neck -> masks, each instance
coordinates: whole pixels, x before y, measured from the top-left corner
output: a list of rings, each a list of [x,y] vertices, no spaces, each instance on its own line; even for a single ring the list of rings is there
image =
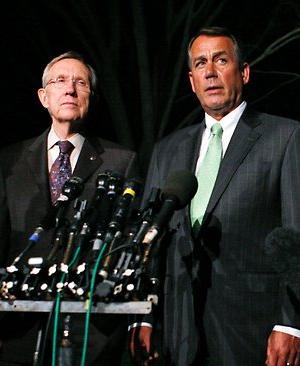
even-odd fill
[[[208,114],[216,120],[219,121],[228,114],[237,108],[242,102],[242,100],[239,100],[238,102],[233,105],[229,105],[229,106],[226,105],[219,109],[214,109],[216,110],[211,109],[205,112]]]
[[[57,123],[53,122],[53,128],[56,134],[61,140],[65,140],[69,138],[75,134],[76,132],[73,131],[71,127],[71,123],[69,122],[61,123]]]

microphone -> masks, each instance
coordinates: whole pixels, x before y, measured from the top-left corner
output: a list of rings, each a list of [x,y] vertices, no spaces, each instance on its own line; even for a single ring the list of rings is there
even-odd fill
[[[107,190],[108,186],[108,181],[111,175],[111,173],[110,171],[107,171],[99,173],[96,179],[96,190],[93,199],[91,200],[90,209],[94,208],[103,197],[105,194]]]
[[[68,265],[72,254],[74,245],[76,241],[79,230],[82,223],[82,219],[86,208],[87,202],[86,200],[81,201],[77,200],[75,202],[74,209],[76,210],[73,218],[73,222],[71,223],[69,232],[68,234],[67,243],[64,255],[62,260],[62,264],[67,265]],[[83,227],[81,231],[84,231],[88,228],[84,227]],[[85,234],[82,233],[82,236],[85,237]]]
[[[100,211],[105,197],[108,193],[108,190],[111,190],[111,180],[113,179],[114,183],[119,185],[123,183],[122,181],[122,177],[117,174],[110,171],[106,171],[103,173],[99,173],[96,180],[96,191],[85,216],[84,222],[88,227],[89,229],[94,227],[100,214]]]
[[[136,218],[125,242],[124,249],[121,254],[118,262],[113,271],[113,274],[116,279],[116,283],[114,287],[114,297],[115,297],[124,301],[129,299],[128,284],[131,281],[135,282],[134,278],[138,278],[141,272],[140,264],[143,253],[142,241],[152,222],[153,214],[159,206],[160,202],[160,189],[156,187],[152,187],[151,191],[142,211],[138,211]]]
[[[100,277],[104,280],[97,288],[97,295],[102,298],[107,296],[112,289],[114,282],[109,279],[110,272],[114,265],[116,261],[116,255],[114,252],[116,248],[120,243],[122,239],[122,230],[130,213],[131,203],[141,190],[142,184],[140,180],[136,178],[131,179],[124,184],[124,189],[122,194],[112,215],[112,218],[108,225],[108,230],[105,235],[103,242],[107,244],[106,256],[101,269],[98,273]]]
[[[131,277],[127,282],[126,287],[127,294],[126,297],[134,297],[138,292],[152,294],[148,296],[148,300],[157,303],[157,294],[159,285],[159,281],[156,275],[159,270],[155,260],[155,267],[153,263],[149,263],[150,254],[159,260],[160,255],[160,247],[158,244],[155,249],[155,253],[153,253],[153,244],[164,232],[166,226],[176,210],[184,208],[191,200],[196,193],[198,186],[196,177],[189,171],[181,170],[183,171],[176,171],[169,175],[164,186],[161,190],[160,197],[161,203],[159,211],[150,220],[151,223],[145,234],[141,244],[144,248],[141,261],[140,269],[135,271]]]
[[[76,209],[78,208],[77,212],[74,217],[73,223],[70,225],[70,229],[68,235],[68,243],[65,255],[67,259],[70,258],[71,251],[76,238],[76,247],[83,249],[84,245],[90,237],[91,233],[91,226],[94,225],[98,215],[98,207],[101,203],[103,198],[106,193],[108,186],[108,181],[112,172],[107,171],[106,172],[98,174],[96,181],[96,190],[91,202],[88,208],[86,210],[87,201],[80,202],[77,200],[74,207]],[[70,244],[70,240],[72,240],[72,245]]]
[[[152,222],[154,212],[156,212],[158,207],[159,207],[160,201],[160,194],[161,190],[157,187],[153,187],[150,192],[150,194],[147,201],[145,206],[140,215],[140,226],[138,230],[137,228],[135,235],[132,240],[133,245],[137,247],[139,247],[142,242],[144,237],[150,226]]]
[[[55,219],[55,228],[57,228],[61,226],[65,210],[70,201],[72,201],[80,196],[84,188],[83,180],[79,177],[74,176],[65,182],[65,183],[62,189],[62,191],[57,201],[54,206],[54,208],[56,208],[57,213]]]
[[[18,271],[17,264],[32,247],[34,245],[39,241],[42,233],[47,230],[53,227],[56,229],[56,233],[55,244],[47,258],[50,261],[59,247],[62,235],[59,233],[62,229],[64,220],[65,211],[68,206],[69,202],[73,200],[82,193],[83,187],[83,182],[81,178],[74,176],[64,183],[61,194],[56,202],[42,219],[40,223],[29,238],[28,244],[20,254],[16,257],[11,265],[7,267],[7,271],[10,275]],[[34,290],[37,294],[38,286],[38,282],[42,277],[42,273],[45,269],[45,261],[41,258],[30,258],[29,260],[32,264],[28,262],[32,269],[27,273],[21,285],[21,291],[27,294],[27,296],[31,295]],[[37,259],[43,261],[37,265],[34,263]],[[17,282],[14,284],[15,288],[18,284]],[[59,235],[60,241],[56,240]]]
[[[117,203],[115,210],[113,212],[111,220],[108,225],[108,230],[105,236],[104,242],[110,243],[114,237],[115,233],[122,229],[129,214],[130,208],[131,208],[131,204],[135,197],[140,193],[142,187],[142,183],[137,177],[125,182],[123,192],[120,198]]]
[[[268,255],[271,262],[272,267],[278,272],[282,272],[289,271],[295,273],[300,273],[300,265],[299,261],[300,251],[300,232],[294,229],[287,227],[277,227],[267,235],[265,242],[264,251]]]
[[[96,191],[93,199],[91,204],[87,211],[83,219],[82,232],[86,233],[82,237],[83,241],[91,236],[97,227],[98,230],[101,225],[103,231],[103,228],[110,219],[113,201],[116,195],[120,189],[120,185],[123,184],[123,177],[116,173],[112,173],[111,171],[107,171],[104,173],[100,173],[97,178],[96,183]]]
[[[165,226],[169,221],[176,210],[184,208],[191,200],[197,192],[198,184],[195,175],[189,171],[181,170],[183,171],[176,171],[168,177],[164,187],[161,192],[161,200],[162,202],[160,210],[154,217],[151,226],[144,237],[143,242],[146,246],[144,253],[143,261],[144,265],[148,259],[151,243],[162,234]]]
[[[82,288],[81,283],[86,281],[87,273],[97,257],[97,253],[99,253],[104,242],[104,234],[111,216],[115,200],[123,185],[123,176],[117,173],[111,171],[107,171],[104,173],[100,173],[97,178],[96,185],[97,187],[93,202],[88,211],[89,211],[84,220],[81,232],[79,236],[77,246],[81,246],[81,242],[89,242],[93,233],[94,235],[92,241],[92,247],[91,251],[82,256],[84,260],[77,267],[77,273],[69,286],[73,286],[72,291],[76,288],[81,298],[85,290]]]
[[[79,177],[74,176],[65,182],[64,186],[62,187],[62,191],[56,202],[42,219],[40,223],[36,228],[32,235],[30,236],[29,240],[36,241],[40,240],[40,234],[44,231],[48,230],[53,227],[57,228],[61,225],[65,210],[69,202],[73,200],[79,196],[82,192],[84,187],[82,179]]]
[[[53,227],[57,228],[61,225],[65,210],[69,202],[73,200],[81,194],[83,190],[83,182],[81,178],[75,176],[66,181],[62,189],[62,192],[57,201],[42,219],[39,225],[35,228],[34,232],[30,236],[28,245],[24,249],[12,262],[11,266],[7,267],[8,272],[12,272],[16,270],[16,265],[24,256],[31,248],[31,247],[39,241],[42,233],[48,230]]]
[[[112,173],[107,183],[108,185],[106,194],[103,198],[97,214],[96,225],[96,232],[94,236],[93,245],[93,250],[98,251],[100,250],[103,243],[103,238],[109,222],[110,222],[115,202],[116,199],[121,190],[121,185],[123,185],[123,177],[117,173]]]

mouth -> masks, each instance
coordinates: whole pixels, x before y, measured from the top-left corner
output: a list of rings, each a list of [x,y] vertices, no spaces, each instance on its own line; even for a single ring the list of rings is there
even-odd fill
[[[60,105],[64,106],[77,106],[77,104],[73,102],[65,102]]]
[[[210,86],[206,88],[205,91],[206,92],[211,93],[221,91],[219,90],[224,89],[220,86]]]

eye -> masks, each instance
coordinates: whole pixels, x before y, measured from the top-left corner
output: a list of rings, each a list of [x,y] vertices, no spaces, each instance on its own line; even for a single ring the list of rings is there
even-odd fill
[[[86,81],[82,79],[77,79],[75,82],[78,86],[85,87],[88,85]]]
[[[218,60],[217,58],[217,63],[223,65],[227,64],[227,59],[225,58],[219,58]]]
[[[66,79],[62,77],[59,77],[54,81],[58,84],[63,85],[66,81]]]
[[[205,60],[201,59],[199,60],[197,60],[194,65],[195,67],[196,68],[200,68],[204,66],[205,64]]]

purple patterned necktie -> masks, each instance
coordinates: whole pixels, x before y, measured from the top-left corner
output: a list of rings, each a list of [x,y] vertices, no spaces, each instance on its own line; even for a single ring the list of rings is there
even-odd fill
[[[70,162],[70,155],[75,146],[69,141],[60,141],[56,143],[59,147],[60,150],[59,155],[53,164],[50,171],[49,176],[50,190],[52,202],[54,205],[61,193],[62,188],[65,182],[70,178],[72,174],[72,170]]]

